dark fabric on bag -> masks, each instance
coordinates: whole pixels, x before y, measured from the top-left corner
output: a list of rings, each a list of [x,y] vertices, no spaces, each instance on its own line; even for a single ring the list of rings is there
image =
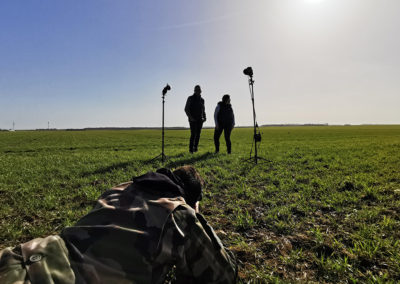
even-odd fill
[[[149,172],[139,177],[133,178],[133,183],[139,190],[143,190],[149,193],[156,194],[166,197],[184,196],[184,192],[181,184],[178,178],[174,176],[172,172],[168,170],[163,168],[158,170],[155,172]]]

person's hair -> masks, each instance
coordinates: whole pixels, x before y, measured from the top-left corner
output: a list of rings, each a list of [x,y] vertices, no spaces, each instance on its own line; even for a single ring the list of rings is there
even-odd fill
[[[186,166],[180,167],[173,171],[173,174],[179,178],[183,185],[184,195],[185,200],[187,204],[194,208],[197,201],[200,201],[202,198],[202,188],[204,185],[204,181],[201,177],[196,169],[192,166]]]
[[[222,101],[223,103],[227,103],[230,98],[231,97],[227,94],[225,94],[224,96],[223,94]]]

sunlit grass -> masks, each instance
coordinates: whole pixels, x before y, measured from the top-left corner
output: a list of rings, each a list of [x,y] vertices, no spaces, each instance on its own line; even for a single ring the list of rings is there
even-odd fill
[[[62,131],[0,132],[0,243],[2,248],[32,239],[60,232],[63,227],[71,225],[90,210],[99,195],[112,186],[136,176],[163,166],[172,168],[185,164],[193,164],[206,180],[201,210],[224,242],[238,256],[240,281],[289,282],[370,282],[383,283],[400,281],[400,126],[381,126],[331,127],[271,127],[262,129],[263,139],[258,153],[267,160],[256,165],[244,160],[250,156],[252,129],[235,129],[232,134],[232,155],[226,155],[222,137],[220,154],[214,154],[212,129],[203,129],[198,153],[192,155],[187,152],[189,130],[167,130],[165,153],[169,158],[163,165],[160,160],[149,161],[161,153],[161,132],[156,130],[111,131]]]

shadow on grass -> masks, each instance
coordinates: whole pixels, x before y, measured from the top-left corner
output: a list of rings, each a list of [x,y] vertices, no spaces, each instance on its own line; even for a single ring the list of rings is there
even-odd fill
[[[211,158],[215,156],[213,153],[209,152],[203,154],[198,156],[196,155],[190,156],[192,157],[187,157],[173,161],[168,162],[165,166],[167,168],[171,168],[186,165],[190,164],[194,164],[195,162],[205,160]]]
[[[259,167],[260,168],[264,171],[268,172],[273,171],[275,170],[274,161],[260,157],[259,156],[256,163],[254,156],[249,158],[240,159],[240,165],[239,167],[240,171],[240,175],[245,176],[251,171],[255,168]]]
[[[170,168],[190,164],[203,160],[208,159],[214,156],[212,153],[208,152],[199,156],[195,155],[175,160],[171,160],[174,158],[184,157],[184,154],[180,154],[173,156],[167,156],[166,164],[162,165],[161,162],[161,157],[153,158],[149,160],[138,160],[112,164],[106,167],[104,167],[88,172],[83,172],[81,177],[85,177],[93,175],[100,175],[112,172],[112,171],[125,169],[132,165],[134,162],[138,162],[142,164],[147,164],[145,165],[151,164],[155,166],[155,168],[162,168],[160,167]]]
[[[116,170],[121,170],[126,169],[131,166],[135,163],[146,164],[146,165],[151,164],[152,164],[156,167],[162,167],[162,165],[160,165],[161,160],[161,156],[160,158],[157,157],[152,159],[148,160],[139,159],[126,162],[116,163],[112,164],[108,166],[99,168],[93,171],[87,171],[82,173],[82,177],[85,177],[93,175],[100,175],[109,173]],[[178,155],[174,157],[180,157],[184,155],[182,154]],[[173,158],[173,157],[169,157],[168,156],[167,161]]]
[[[156,167],[163,167],[161,154],[158,155],[150,159],[148,159],[140,161],[142,163],[146,165],[150,165],[150,164]],[[167,155],[165,155],[165,163],[169,163],[168,162],[175,158],[182,157],[186,154],[181,153],[173,156]],[[164,167],[168,167],[166,166],[168,165],[164,164]]]
[[[82,177],[86,177],[92,175],[101,174],[99,175],[109,173],[115,170],[118,170],[128,168],[131,164],[132,166],[132,162],[124,162],[122,163],[116,163],[109,166],[100,168],[94,171],[88,172],[84,172],[82,173]]]

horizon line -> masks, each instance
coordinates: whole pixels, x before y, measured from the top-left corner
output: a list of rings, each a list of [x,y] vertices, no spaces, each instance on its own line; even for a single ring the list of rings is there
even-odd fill
[[[4,129],[0,128],[0,131],[6,131],[10,132],[19,131],[79,131],[102,130],[138,130],[142,129],[144,130],[159,129],[163,128],[159,126],[144,126],[122,127],[111,127],[105,126],[103,127],[94,127],[72,128],[43,128],[11,129]],[[352,124],[347,123],[345,124],[340,124],[318,123],[279,123],[275,124],[264,124],[256,127],[284,127],[297,126],[301,127],[306,126],[386,126],[384,125],[391,126],[400,125],[400,123],[374,123]],[[169,127],[164,127],[164,129],[177,130],[181,130],[190,129],[189,127],[183,126],[173,126]],[[255,126],[244,125],[242,126],[235,126],[235,128],[251,128]],[[213,129],[213,126],[204,126],[203,129]]]

